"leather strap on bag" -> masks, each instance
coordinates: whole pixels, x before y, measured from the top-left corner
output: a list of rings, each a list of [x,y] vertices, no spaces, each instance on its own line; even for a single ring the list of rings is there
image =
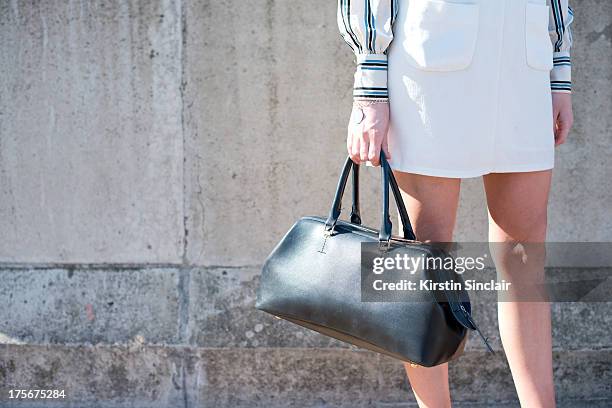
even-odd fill
[[[388,244],[391,237],[392,229],[392,225],[389,214],[389,186],[394,196],[402,224],[404,238],[411,240],[415,240],[416,238],[398,186],[384,153],[381,151],[380,156],[382,181],[382,214],[381,227],[379,233],[379,242]],[[361,224],[361,220],[359,206],[359,165],[356,164],[348,157],[345,162],[339,180],[329,216],[325,224],[325,230],[331,233],[341,213],[342,198],[348,181],[349,174],[353,169],[353,204],[351,214],[351,223],[357,224]]]

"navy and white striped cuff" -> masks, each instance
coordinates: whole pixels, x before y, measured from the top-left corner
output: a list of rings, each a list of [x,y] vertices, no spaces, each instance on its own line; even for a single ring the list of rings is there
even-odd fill
[[[353,94],[354,99],[388,99],[387,76],[387,68],[388,66],[386,54],[356,54],[357,69],[355,75]]]
[[[569,93],[571,93],[572,87],[571,81],[551,81],[551,88],[552,92]]]
[[[565,51],[566,52],[555,52],[553,56],[553,68],[550,75],[551,87],[552,92],[567,93],[571,93],[572,88],[571,75],[571,60],[569,52]]]

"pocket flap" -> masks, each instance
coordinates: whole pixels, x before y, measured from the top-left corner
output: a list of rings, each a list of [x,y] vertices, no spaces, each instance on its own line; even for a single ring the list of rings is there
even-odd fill
[[[549,17],[550,10],[548,5],[532,3],[526,3],[525,20],[525,38],[526,60],[528,65],[534,69],[550,71],[553,67],[553,48],[548,29]]]
[[[439,0],[414,0],[409,2],[406,20],[404,24],[405,38],[403,45],[411,63],[418,68],[429,71],[449,71],[465,69],[470,65],[475,49],[479,23],[479,5],[475,3],[461,3]]]

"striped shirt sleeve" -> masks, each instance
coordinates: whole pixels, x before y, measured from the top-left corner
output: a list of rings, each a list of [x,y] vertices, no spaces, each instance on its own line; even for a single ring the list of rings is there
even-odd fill
[[[574,16],[573,10],[569,4],[569,0],[547,0],[549,4],[550,14],[549,30],[550,36],[553,46],[553,68],[551,71],[551,88],[552,92],[563,93],[571,93],[572,86],[571,79],[571,66],[570,49],[572,45],[572,33],[571,26]]]
[[[387,76],[387,50],[393,38],[392,26],[397,15],[397,0],[338,0],[337,22],[342,37],[355,54],[357,66],[354,78],[354,84],[353,95],[354,99],[388,99]]]

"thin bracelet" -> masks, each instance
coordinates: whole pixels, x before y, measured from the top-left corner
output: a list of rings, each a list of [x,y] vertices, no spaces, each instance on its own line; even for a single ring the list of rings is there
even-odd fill
[[[359,107],[365,107],[370,106],[375,104],[388,103],[388,99],[355,99],[354,102],[354,106]]]

